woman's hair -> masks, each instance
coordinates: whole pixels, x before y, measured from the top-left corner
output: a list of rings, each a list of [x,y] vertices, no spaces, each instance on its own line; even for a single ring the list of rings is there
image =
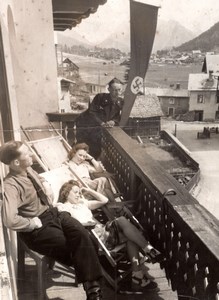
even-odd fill
[[[74,156],[78,150],[86,150],[84,151],[89,152],[89,146],[85,143],[77,143],[73,145],[72,148],[68,154],[69,161],[70,160],[74,157]]]
[[[68,182],[64,183],[60,189],[59,193],[58,202],[60,202],[65,203],[67,200],[70,192],[73,186],[77,186],[80,187],[79,183],[77,181],[73,180],[69,180]]]
[[[19,158],[20,155],[19,148],[24,144],[20,141],[10,141],[4,144],[0,147],[0,161],[7,165],[8,165],[14,160],[18,158]]]

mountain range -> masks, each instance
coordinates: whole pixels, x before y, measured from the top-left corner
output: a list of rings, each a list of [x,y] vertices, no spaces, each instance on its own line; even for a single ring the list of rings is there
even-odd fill
[[[198,35],[192,32],[177,22],[172,20],[164,21],[166,20],[159,20],[154,41],[153,52],[155,52],[158,50],[162,50],[174,48],[181,51],[189,51],[199,49],[205,51],[212,51],[215,47],[219,48],[219,22],[217,23],[208,30]],[[104,39],[99,44],[95,44],[90,42],[83,36],[77,33],[73,30],[65,33],[58,32],[57,35],[59,44],[66,45],[70,47],[74,45],[81,45],[87,48],[91,49],[95,46],[98,46],[102,48],[115,48],[127,53],[130,52],[130,30],[128,22],[122,22],[118,27],[112,34],[108,36]]]
[[[83,46],[87,48],[93,48],[93,45],[87,40],[82,36],[73,30],[69,31],[59,32],[57,32],[57,38],[58,44],[62,45],[63,46],[65,45],[69,47],[76,45],[79,46],[79,45]]]
[[[181,25],[177,22],[172,20],[167,21],[163,20],[159,20],[154,41],[153,52],[155,52],[158,50],[169,49],[176,46],[180,45],[185,42],[194,38],[196,35]],[[104,40],[97,46],[104,47],[109,47],[110,45],[123,51],[128,52],[130,51],[130,31],[128,27],[123,23],[119,27],[117,31]]]
[[[176,50],[183,51],[200,50],[203,52],[218,51],[219,47],[219,22],[218,22],[212,26],[212,27],[195,38],[185,43],[184,43],[178,47],[176,47]]]

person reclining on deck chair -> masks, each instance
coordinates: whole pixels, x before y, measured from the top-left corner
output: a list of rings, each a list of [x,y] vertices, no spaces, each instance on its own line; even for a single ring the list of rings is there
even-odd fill
[[[73,145],[68,155],[69,163],[68,161],[70,167],[90,188],[106,196],[111,201],[116,201],[114,196],[116,193],[115,187],[113,185],[112,180],[109,173],[105,171],[105,170],[101,162],[95,160],[89,153],[89,146],[85,143],[78,143]],[[95,177],[96,174],[99,177],[92,179],[91,176]]]
[[[50,206],[51,200],[47,195],[50,191],[45,190],[43,179],[31,168],[33,162],[31,153],[26,145],[19,141],[9,141],[0,148],[0,161],[9,166],[9,172],[4,181],[4,193],[2,209],[4,226],[19,232],[21,238],[27,245],[31,249],[43,255],[46,255],[68,266],[74,266],[78,281],[82,283],[87,295],[87,300],[98,300],[102,299],[102,295],[99,282],[102,277],[102,272],[97,253],[96,245],[87,231],[78,220],[71,217],[69,213],[65,212],[60,212],[57,208]]]
[[[152,247],[148,241],[144,237],[142,233],[127,219],[123,216],[122,216],[108,222],[105,226],[99,223],[96,226],[95,231],[105,246],[110,248],[122,243],[126,243],[128,256],[132,265],[132,284],[139,288],[145,290],[157,290],[157,284],[146,277],[144,273],[145,269],[144,263],[149,257],[154,262],[158,261],[162,257],[159,251]],[[94,219],[91,211],[96,209],[106,204],[108,200],[105,196],[89,188],[85,187],[80,188],[80,185],[77,181],[71,180],[63,184],[61,188],[60,187],[59,199],[56,205],[59,211],[66,211],[70,213],[72,217],[76,219],[84,225],[93,224],[97,223],[98,221]],[[93,200],[88,200],[83,197],[83,192],[92,196]]]

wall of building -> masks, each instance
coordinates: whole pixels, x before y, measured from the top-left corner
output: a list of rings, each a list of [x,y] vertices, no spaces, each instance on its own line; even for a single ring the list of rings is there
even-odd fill
[[[219,103],[216,103],[216,100],[215,91],[191,91],[190,94],[190,99],[189,110],[192,111],[203,111],[203,121],[208,120],[215,120],[215,116],[216,112],[218,109]],[[198,95],[203,95],[203,103],[198,103]]]
[[[47,123],[46,112],[53,112],[58,111],[57,73],[56,59],[54,41],[52,11],[52,1],[44,0],[39,1],[19,0],[5,0],[0,2],[0,16],[7,74],[8,85],[14,130],[19,130],[19,126],[30,127],[36,127]]]
[[[188,112],[189,108],[189,97],[159,97],[160,102],[162,111],[164,115],[168,116],[169,112],[169,108],[174,108],[174,115],[184,114],[184,113]],[[170,99],[174,99],[174,103],[170,103]]]

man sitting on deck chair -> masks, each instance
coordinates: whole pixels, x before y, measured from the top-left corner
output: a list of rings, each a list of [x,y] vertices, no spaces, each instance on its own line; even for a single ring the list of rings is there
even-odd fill
[[[128,256],[131,262],[132,268],[132,285],[133,291],[151,291],[157,289],[157,284],[149,279],[144,272],[144,265],[145,259],[151,259],[154,263],[162,257],[159,251],[152,247],[148,241],[144,237],[142,233],[127,219],[123,216],[117,218],[112,221],[107,222],[105,226],[97,222],[94,218],[91,211],[96,209],[106,204],[108,200],[105,196],[87,187],[80,188],[78,181],[70,180],[61,187],[59,195],[59,201],[56,205],[59,211],[65,211],[70,213],[72,217],[76,219],[85,225],[91,224],[96,225],[94,230],[102,242],[107,246],[114,247],[122,243],[126,243]],[[87,196],[89,193],[93,200],[88,200],[83,197],[83,191]],[[113,240],[113,245],[109,242]],[[138,255],[142,252],[142,256]]]
[[[59,211],[50,205],[51,201],[47,195],[47,192],[42,179],[31,167],[32,163],[32,154],[26,145],[19,141],[11,141],[4,144],[0,149],[0,161],[9,166],[9,172],[4,181],[4,197],[2,209],[3,215],[3,221],[6,227],[19,232],[21,238],[28,246],[31,249],[69,266],[74,266],[78,281],[83,283],[87,296],[87,300],[98,300],[102,299],[101,289],[98,282],[102,276],[101,269],[94,244],[87,230],[75,219],[71,217],[69,213]]]

